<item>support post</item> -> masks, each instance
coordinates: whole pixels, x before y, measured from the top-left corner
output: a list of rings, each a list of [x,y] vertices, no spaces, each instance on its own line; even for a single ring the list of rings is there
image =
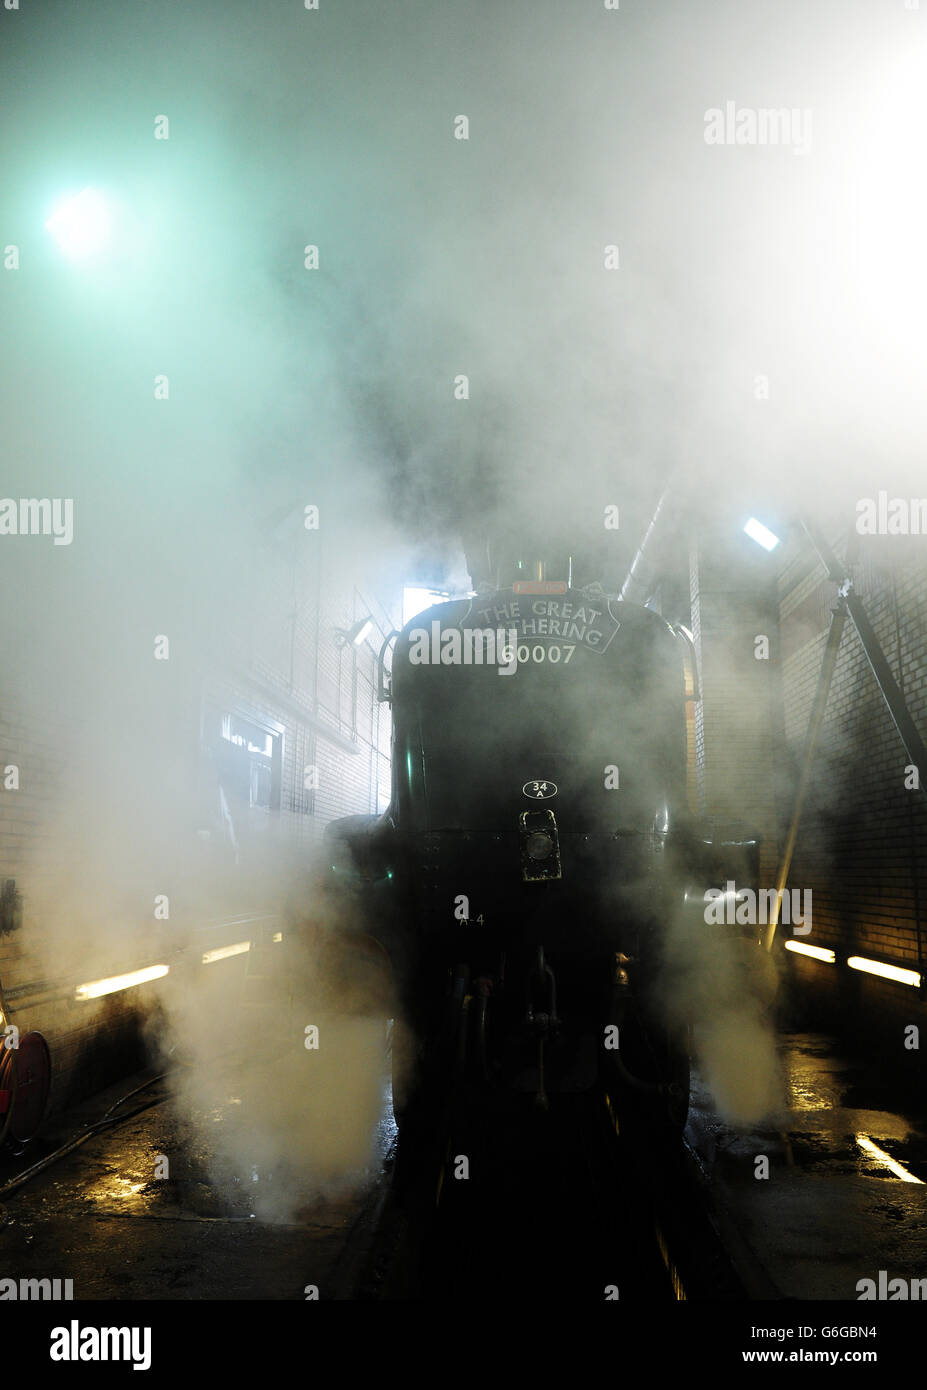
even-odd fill
[[[819,734],[828,698],[847,615],[847,605],[843,596],[839,596],[834,608],[811,713],[802,767],[794,799],[790,823],[777,877],[777,893],[772,916],[766,927],[763,944],[767,952],[772,950],[780,915],[782,899],[787,883],[808,787]]]

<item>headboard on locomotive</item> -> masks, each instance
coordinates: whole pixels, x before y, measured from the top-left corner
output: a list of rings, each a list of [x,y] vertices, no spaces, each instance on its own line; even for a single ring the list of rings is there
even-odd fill
[[[577,911],[609,928],[620,946],[621,924],[663,912],[652,885],[668,842],[692,842],[691,776],[688,760],[692,700],[697,696],[692,638],[655,613],[598,592],[572,588],[565,582],[535,580],[426,609],[395,635],[390,678],[381,652],[382,697],[390,700],[393,718],[392,797],[385,815],[336,822],[327,833],[331,861],[344,878],[360,881],[385,917],[402,916],[378,924],[395,945],[396,933],[466,930],[473,923],[575,946],[579,937],[568,921]]]

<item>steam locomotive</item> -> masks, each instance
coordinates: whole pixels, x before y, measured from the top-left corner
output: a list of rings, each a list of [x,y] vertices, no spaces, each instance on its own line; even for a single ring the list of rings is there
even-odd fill
[[[539,564],[531,575],[518,566],[505,584],[427,609],[387,639],[380,654],[380,694],[392,708],[392,796],[385,814],[335,820],[326,830],[327,859],[337,890],[353,899],[355,920],[388,954],[394,984],[393,1103],[402,1136],[452,1090],[477,1106],[526,1103],[544,1110],[559,1092],[602,1089],[626,1122],[677,1133],[686,1120],[689,1092],[688,1024],[668,1006],[667,930],[702,875],[687,766],[697,691],[693,642],[685,629],[594,587],[574,587],[572,577],[548,578]]]

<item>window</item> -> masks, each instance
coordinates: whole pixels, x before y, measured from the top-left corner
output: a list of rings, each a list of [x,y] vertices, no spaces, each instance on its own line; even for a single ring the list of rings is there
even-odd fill
[[[221,716],[220,731],[222,739],[230,746],[221,761],[237,793],[249,808],[268,812],[280,810],[281,732],[235,714],[224,712]]]
[[[414,617],[433,605],[447,601],[449,597],[449,592],[422,587],[410,586],[406,585],[403,590],[403,614],[402,621],[404,626]]]

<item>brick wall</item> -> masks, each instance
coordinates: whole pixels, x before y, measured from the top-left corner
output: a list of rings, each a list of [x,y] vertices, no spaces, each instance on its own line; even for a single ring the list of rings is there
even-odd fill
[[[812,891],[812,934],[800,940],[836,951],[839,964],[832,966],[787,952],[780,953],[790,998],[805,1023],[847,1027],[897,1041],[910,1021],[927,1022],[918,990],[845,968],[846,957],[859,955],[924,973],[927,932],[927,802],[923,792],[905,786],[908,759],[850,618],[843,633],[789,880],[790,887]],[[696,707],[696,779],[700,814],[718,828],[737,820],[765,837],[760,867],[761,886],[773,887],[803,756],[836,590],[808,542],[792,536],[780,561],[704,533],[690,554],[692,625],[699,653],[702,699]],[[863,545],[854,571],[859,592],[918,729],[927,736],[927,577],[922,554],[911,545],[893,547],[885,538]],[[754,636],[770,636],[770,661],[753,659]]]
[[[923,792],[904,787],[908,759],[854,627],[847,618],[813,768],[812,785],[793,864],[792,881],[813,889],[813,932],[807,941],[836,950],[839,959],[856,954],[923,972],[927,906],[927,803]],[[876,554],[864,548],[855,569],[855,584],[892,671],[906,695],[909,710],[922,735],[927,734],[927,573],[916,551],[895,555],[883,543]],[[794,553],[779,578],[784,684],[783,712],[786,743],[793,759],[801,757],[836,590],[808,545]],[[892,1028],[921,1011],[915,990],[836,967],[819,966],[790,955],[789,964],[797,982],[807,984],[861,1024],[884,1021]]]

